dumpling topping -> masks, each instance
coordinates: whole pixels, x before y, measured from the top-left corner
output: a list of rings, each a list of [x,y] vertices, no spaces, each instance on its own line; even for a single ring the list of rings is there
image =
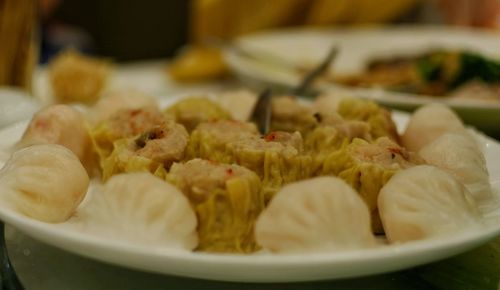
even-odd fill
[[[477,201],[486,200],[492,196],[492,192],[489,180],[489,174],[486,165],[486,161],[481,151],[473,137],[466,133],[459,134],[455,133],[447,133],[442,135],[419,151],[419,155],[428,163],[446,171],[452,175],[463,184]]]
[[[236,165],[221,164],[216,162],[199,159],[193,159],[184,164],[175,163],[166,178],[178,187],[189,198],[198,217],[198,230],[200,242],[197,250],[216,252],[239,252],[246,253],[255,251],[257,247],[253,232],[255,220],[264,207],[260,181],[257,175],[246,168]]]
[[[104,186],[101,192],[95,193],[89,203],[79,211],[76,221],[95,233],[113,239],[132,241],[136,243],[192,250],[197,246],[198,240],[196,231],[197,223],[196,216],[187,199],[177,188],[148,173],[128,173],[113,176]]]
[[[335,177],[318,177],[313,179],[301,181],[284,186],[276,195],[269,205],[259,217],[255,229],[255,233],[258,244],[264,248],[276,253],[326,252],[373,247],[376,243],[370,227],[370,214],[366,205],[356,192],[342,180]]]
[[[404,133],[401,138],[403,144],[409,151],[417,152],[422,148],[436,139],[445,133],[450,132],[461,133],[466,132],[462,122],[454,112],[446,106],[438,103],[434,103],[422,107],[415,111],[412,115]]]
[[[3,199],[16,210],[25,215],[38,220],[51,223],[63,222],[70,218],[86,194],[89,182],[89,178],[84,168],[74,153],[65,147],[54,144],[43,144],[28,147],[15,152],[7,162],[0,172],[0,193]]]
[[[387,238],[391,242],[403,242],[453,234],[475,226],[479,225],[479,214],[474,201],[467,189],[448,173],[434,167],[425,164],[401,171],[393,176],[381,190],[378,199],[379,211]]]

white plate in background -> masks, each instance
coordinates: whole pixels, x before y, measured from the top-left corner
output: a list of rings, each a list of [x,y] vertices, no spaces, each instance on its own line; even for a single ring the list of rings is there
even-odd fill
[[[390,27],[355,28],[347,29],[288,29],[262,32],[241,37],[236,42],[250,51],[266,52],[292,64],[310,67],[320,62],[332,45],[339,47],[339,53],[330,70],[338,74],[349,74],[361,72],[368,61],[378,57],[413,55],[436,48],[467,49],[491,58],[500,59],[500,32],[462,28],[431,26],[397,26]],[[421,105],[437,101],[446,103],[458,112],[464,121],[490,134],[500,135],[500,102],[438,98],[427,97],[418,95],[389,92],[381,89],[364,89],[343,87],[323,82],[317,84],[320,90],[342,90],[360,97],[372,99],[384,105],[397,109],[412,110]],[[225,53],[225,57],[232,70],[246,83],[254,87],[272,86],[282,88],[290,88],[299,83],[302,75],[283,66],[265,64],[245,57],[229,49]]]

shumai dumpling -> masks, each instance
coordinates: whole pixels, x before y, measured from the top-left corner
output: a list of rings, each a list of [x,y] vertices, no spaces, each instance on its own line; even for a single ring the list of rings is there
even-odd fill
[[[176,187],[148,173],[127,173],[113,176],[103,187],[101,192],[94,192],[91,200],[78,213],[78,221],[86,225],[88,229],[98,234],[114,239],[131,241],[144,244],[191,250],[197,246],[198,240],[196,231],[197,223],[196,216],[187,199]]]
[[[218,104],[206,97],[190,97],[179,101],[165,110],[165,114],[169,117],[171,117],[177,122],[185,126],[188,131],[190,132],[195,129],[198,124],[209,121],[231,119],[231,115]]]
[[[491,186],[489,182],[489,175],[484,156],[473,137],[468,134],[446,133],[424,147],[419,151],[419,155],[429,164],[433,165],[451,174],[465,186],[477,201],[484,200],[492,196]]]
[[[272,118],[270,126],[272,131],[278,131],[293,132],[297,131],[304,135],[316,126],[317,122],[316,118],[314,116],[314,111],[308,106],[299,102],[298,98],[291,96],[281,96],[279,97],[273,97],[271,105],[272,110],[271,114]]]
[[[334,175],[339,177],[344,180],[355,189],[367,204],[372,215],[372,228],[375,233],[383,233],[382,225],[379,217],[377,206],[377,199],[380,190],[384,185],[394,174],[400,170],[413,166],[424,162],[419,157],[411,152],[409,152],[387,137],[382,137],[372,142],[360,139],[354,139],[351,143],[328,155],[323,164],[322,175]]]
[[[166,179],[176,185],[189,199],[198,217],[198,230],[200,243],[196,250],[214,252],[232,252],[249,253],[257,249],[253,232],[255,220],[264,207],[264,203],[261,191],[261,184],[257,174],[243,167],[236,165],[223,164],[212,161],[197,159],[193,159],[183,164],[179,163],[174,164]]]
[[[101,159],[110,155],[113,150],[113,143],[120,139],[134,137],[149,131],[158,126],[167,122],[168,120],[157,108],[151,107],[144,107],[146,108],[130,109],[125,109],[115,112],[111,117],[95,126],[91,131],[91,136],[94,147]]]
[[[461,184],[451,175],[437,168],[427,165],[421,165],[401,171],[393,176],[381,190],[378,199],[379,211],[387,237],[390,242],[403,242],[422,239],[444,235],[449,235],[479,225],[479,213],[472,197],[465,187]]]
[[[401,137],[402,144],[410,151],[417,152],[422,148],[443,134],[449,132],[461,133],[465,131],[464,125],[458,116],[449,108],[443,104],[433,103],[420,108],[413,113],[406,128],[404,133]]]
[[[34,115],[17,147],[22,148],[35,144],[58,144],[66,147],[72,151],[80,160],[89,171],[93,165],[93,160],[91,142],[88,132],[85,125],[85,120],[83,116],[79,111],[72,107],[65,105],[58,104],[49,106],[41,110]]]
[[[0,181],[1,195],[14,209],[27,216],[44,222],[57,223],[66,221],[74,212],[86,194],[89,182],[89,178],[84,168],[74,153],[65,147],[54,144],[42,144],[28,147],[15,152],[7,162],[0,172]]]
[[[370,128],[369,132],[373,139],[376,139],[380,137],[387,137],[396,142],[399,142],[399,136],[397,132],[396,126],[392,119],[390,111],[380,106],[374,102],[355,98],[345,98],[338,104],[338,112],[345,120],[354,120],[363,121],[369,124]]]
[[[108,119],[115,113],[121,110],[130,110],[144,108],[158,108],[158,102],[154,97],[139,91],[132,89],[128,90],[119,90],[110,92],[104,95],[91,109],[88,115],[88,118],[93,125]]]
[[[106,180],[113,175],[121,172],[148,171],[160,177],[164,176],[164,171],[169,169],[172,163],[183,159],[189,136],[186,130],[183,126],[172,121],[168,121],[149,130],[136,137],[119,139],[113,143],[113,152],[107,157],[101,158],[102,174],[103,180]]]
[[[370,227],[370,213],[365,203],[354,190],[341,179],[334,177],[317,177],[317,178],[301,181],[284,186],[276,195],[269,205],[258,218],[255,229],[255,233],[258,244],[264,248],[279,253],[325,252],[374,247],[376,243]]]

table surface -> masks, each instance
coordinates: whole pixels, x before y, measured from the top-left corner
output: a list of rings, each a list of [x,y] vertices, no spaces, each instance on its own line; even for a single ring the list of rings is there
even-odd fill
[[[484,246],[454,257],[430,264],[402,271],[380,275],[350,279],[301,283],[262,284],[218,282],[147,273],[110,265],[72,254],[37,241],[10,227],[7,227],[7,244],[12,262],[24,286],[29,290],[68,290],[91,289],[95,290],[162,289],[241,289],[322,289],[423,289],[427,290],[438,289],[464,290],[469,289],[500,289],[500,237]],[[121,65],[112,80],[111,87],[133,87],[155,95],[164,95],[184,93],[197,93],[209,91],[215,91],[238,86],[234,81],[184,86],[177,85],[168,79],[164,71],[166,62],[160,61]],[[35,92],[43,98],[47,97],[47,89],[44,83],[43,70],[35,80]]]

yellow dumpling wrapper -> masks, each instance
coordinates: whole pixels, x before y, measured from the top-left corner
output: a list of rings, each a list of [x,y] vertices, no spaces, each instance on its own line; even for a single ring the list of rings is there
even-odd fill
[[[199,246],[196,250],[212,252],[226,252],[249,253],[258,250],[253,231],[255,221],[264,207],[263,197],[261,191],[261,183],[257,175],[246,168],[236,165],[222,164],[211,161],[199,159],[193,159],[184,164],[175,163],[165,179],[179,188],[189,199],[198,217],[198,224]]]

